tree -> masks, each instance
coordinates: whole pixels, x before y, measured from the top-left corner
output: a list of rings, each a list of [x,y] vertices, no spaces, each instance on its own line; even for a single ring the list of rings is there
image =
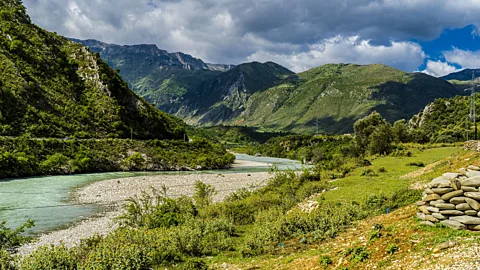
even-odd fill
[[[409,133],[407,125],[406,120],[402,119],[395,122],[393,126],[393,132],[395,136],[395,141],[398,142],[408,142],[409,140]]]
[[[368,150],[372,154],[389,154],[393,149],[392,143],[394,142],[394,135],[393,130],[391,126],[378,112],[375,111],[366,117],[355,122],[354,126],[355,136],[355,142],[359,150],[365,154]]]

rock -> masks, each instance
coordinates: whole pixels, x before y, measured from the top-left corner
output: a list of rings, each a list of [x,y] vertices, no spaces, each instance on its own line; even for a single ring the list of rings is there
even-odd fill
[[[419,225],[428,226],[434,227],[435,225],[435,224],[429,221],[423,221],[419,223],[421,224]]]
[[[457,216],[453,217],[450,217],[449,220],[451,220],[459,222],[466,225],[480,225],[480,218],[476,217],[468,216]]]
[[[469,165],[467,168],[467,169],[475,171],[480,171],[480,167],[472,165]]]
[[[449,241],[451,242],[448,242],[440,244],[433,249],[432,251],[433,253],[437,253],[442,250],[446,249],[451,248],[457,245],[457,242]]]
[[[462,174],[456,173],[446,173],[442,175],[442,177],[449,180],[453,180],[460,176]]]
[[[456,205],[456,209],[462,211],[468,210],[472,210],[472,206],[471,208],[470,205],[466,203],[464,203]]]
[[[449,184],[440,184],[436,187],[439,188],[452,188],[451,183],[447,183]]]
[[[430,201],[430,205],[435,206],[437,204],[441,203],[445,203],[445,201],[440,199],[441,200]]]
[[[478,190],[477,188],[473,187],[465,186],[463,186],[460,188],[466,192],[477,192]]]
[[[468,172],[467,170],[466,176],[470,178],[478,176],[480,176],[480,171],[475,171],[469,170]]]
[[[450,183],[449,179],[447,179],[443,177],[439,177],[434,179],[429,183],[433,185],[434,185],[445,184],[450,184]]]
[[[465,202],[473,209],[477,211],[479,211],[480,209],[480,203],[473,199],[469,198],[465,198]]]
[[[466,210],[465,213],[466,215],[471,216],[477,216],[477,211],[473,210]]]
[[[432,216],[438,219],[439,220],[444,220],[448,218],[443,215],[439,213],[432,213]]]
[[[426,204],[426,202],[422,201],[418,201],[415,203],[417,206],[421,206]]]
[[[431,215],[426,215],[425,218],[426,221],[434,222],[434,223],[439,221],[438,219]]]
[[[476,231],[480,231],[480,225],[469,225],[466,227],[470,230]]]
[[[417,218],[419,218],[421,220],[425,220],[425,216],[427,216],[423,213],[419,212],[417,214]]]
[[[443,203],[438,203],[440,204],[436,204],[435,207],[442,210],[455,210],[456,208],[457,207],[453,204]],[[426,211],[426,208],[425,209]]]
[[[480,176],[476,176],[476,177],[467,178],[461,182],[462,186],[463,186],[480,187]]]
[[[442,210],[441,209],[440,214],[445,215],[452,215],[459,216],[464,215],[464,212],[457,210]]]
[[[480,200],[480,192],[466,192],[464,195],[467,197],[474,198],[472,199]]]
[[[427,215],[431,214],[430,213],[427,209],[427,208],[426,204],[425,206],[420,206],[419,209],[421,212]]]
[[[467,171],[467,169],[465,168],[461,168],[457,171],[461,174],[464,175],[466,175]]]
[[[455,197],[451,199],[450,198],[450,203],[454,204],[458,204],[465,203],[465,197]]]
[[[431,194],[436,193],[438,192],[434,192],[433,189],[428,188],[424,190],[424,193],[428,195]]]
[[[437,200],[441,198],[438,194],[432,194],[428,195],[422,200],[426,202],[433,201]]]
[[[433,188],[431,189],[427,189],[424,191],[428,194],[435,193],[441,195],[454,191],[454,189],[452,188]],[[430,192],[432,193],[427,193]]]
[[[445,200],[446,201],[451,199],[451,198],[463,195],[463,190],[458,190],[454,191],[447,193],[442,196],[441,195],[441,199]],[[434,195],[433,193],[432,195]]]
[[[453,229],[458,230],[462,230],[466,228],[467,227],[463,224],[452,220],[444,220],[440,223],[443,224]]]
[[[439,213],[440,209],[435,207],[429,206],[431,207],[426,207],[426,209],[428,212],[435,213]]]
[[[461,188],[461,182],[458,180],[452,180],[451,183],[451,187],[455,190],[460,190]]]

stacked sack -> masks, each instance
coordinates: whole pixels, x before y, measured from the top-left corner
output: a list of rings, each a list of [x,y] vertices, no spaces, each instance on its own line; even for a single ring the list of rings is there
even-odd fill
[[[422,201],[417,202],[418,210],[417,217],[424,221],[420,223],[424,225],[434,226],[434,223],[439,222],[453,229],[466,229],[480,231],[480,193],[479,189],[480,185],[480,168],[476,166],[468,166],[468,169],[460,169],[460,173],[448,173],[444,174],[440,177],[434,179],[428,184],[428,188],[423,192]]]

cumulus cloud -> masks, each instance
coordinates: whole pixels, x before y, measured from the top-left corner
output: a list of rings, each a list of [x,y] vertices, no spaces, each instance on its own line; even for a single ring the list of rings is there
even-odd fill
[[[451,63],[455,63],[463,67],[464,68],[479,68],[480,66],[480,51],[475,51],[461,50],[457,48],[454,48],[450,51],[444,51],[443,54],[446,60]]]
[[[417,43],[407,42],[390,42],[389,46],[381,45],[372,45],[369,40],[361,40],[358,36],[346,37],[338,36],[333,38],[327,39],[320,43],[310,45],[307,51],[302,53],[292,52],[287,54],[273,53],[265,51],[259,51],[246,58],[251,61],[265,61],[272,60],[283,65],[291,67],[293,71],[301,71],[324,64],[335,63],[345,63],[368,64],[381,63],[399,68],[403,70],[413,71],[424,62],[425,55],[422,49]]]
[[[84,39],[93,38],[112,43],[125,44],[153,43],[164,49],[171,51],[182,51],[211,62],[237,64],[256,54],[289,55],[295,52],[300,59],[316,58],[312,53],[323,50],[314,47],[338,36],[349,37],[360,37],[356,42],[366,41],[369,46],[381,48],[395,52],[404,48],[411,49],[412,44],[401,40],[430,40],[435,38],[446,28],[459,28],[471,24],[480,25],[480,0],[453,1],[449,0],[298,0],[241,0],[137,0],[23,0],[34,22],[51,31],[55,31],[66,36]],[[382,63],[399,63],[396,67],[412,71],[411,67],[399,59],[388,57]],[[357,56],[365,62],[376,55],[372,53],[364,57]],[[370,53],[368,46],[359,44],[357,48],[367,48],[366,53]]]
[[[448,63],[440,60],[436,61],[428,60],[426,65],[426,69],[422,71],[421,72],[437,77],[441,77],[457,71],[459,70],[455,67],[455,66]]]

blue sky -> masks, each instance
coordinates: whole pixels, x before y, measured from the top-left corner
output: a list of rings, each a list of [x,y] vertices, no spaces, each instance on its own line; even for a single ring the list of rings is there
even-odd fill
[[[211,63],[236,64],[249,61],[273,61],[298,72],[328,63],[385,64],[409,72],[420,71],[436,76],[442,76],[463,68],[480,67],[480,36],[476,35],[480,22],[480,0],[281,0],[103,0],[23,0],[33,22],[46,29],[70,37],[82,39],[96,39],[107,43],[126,44],[156,44],[159,48],[172,52],[181,51]]]

